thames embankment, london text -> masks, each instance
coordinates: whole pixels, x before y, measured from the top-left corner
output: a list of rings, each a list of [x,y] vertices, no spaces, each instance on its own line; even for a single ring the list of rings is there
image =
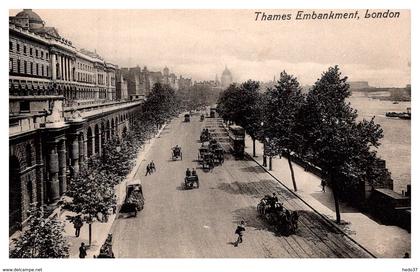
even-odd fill
[[[371,11],[367,9],[361,12],[357,10],[343,12],[329,11],[318,10],[320,11],[307,11],[299,10],[294,13],[271,14],[264,12],[258,11],[254,12],[255,21],[286,21],[294,19],[297,20],[359,20],[360,18],[365,19],[390,19],[399,18],[401,12],[388,10],[384,11]]]

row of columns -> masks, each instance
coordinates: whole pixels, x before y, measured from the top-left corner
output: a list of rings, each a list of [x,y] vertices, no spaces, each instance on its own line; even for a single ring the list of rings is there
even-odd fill
[[[80,169],[80,164],[94,154],[102,155],[102,144],[116,134],[118,135],[117,129],[118,125],[114,127],[110,127],[104,130],[103,132],[101,128],[96,131],[98,135],[95,135],[95,129],[91,130],[92,134],[88,137],[88,133],[85,134],[81,131],[70,133],[67,138],[63,137],[48,143],[48,164],[49,178],[48,182],[49,186],[49,196],[50,202],[55,203],[67,190],[67,175],[68,165],[70,168],[70,174],[74,175],[78,173]],[[69,147],[69,156],[67,156],[67,146]],[[88,150],[91,150],[91,154],[88,154]],[[66,140],[70,142],[66,145]],[[69,158],[69,163],[66,159]]]
[[[52,53],[51,56],[52,78],[52,80],[56,80],[58,79],[68,81],[74,81],[73,74],[73,59],[70,57],[65,56],[54,53]]]

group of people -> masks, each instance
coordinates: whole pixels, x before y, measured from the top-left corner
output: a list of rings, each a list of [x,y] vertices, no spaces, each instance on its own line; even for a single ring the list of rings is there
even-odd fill
[[[188,168],[187,167],[186,173],[186,177],[193,176],[197,176],[196,170],[193,168],[192,167],[192,171]]]
[[[147,174],[151,175],[154,172],[156,171],[156,167],[154,161],[152,160],[146,167],[146,172],[145,176],[149,175]]]

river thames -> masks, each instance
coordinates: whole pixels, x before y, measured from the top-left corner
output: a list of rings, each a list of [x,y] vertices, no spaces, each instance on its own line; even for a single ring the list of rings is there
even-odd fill
[[[378,156],[385,160],[387,167],[391,173],[392,178],[394,182],[394,191],[399,193],[406,190],[407,184],[411,184],[411,120],[403,120],[396,118],[386,118],[385,113],[389,111],[393,111],[398,112],[407,110],[407,107],[411,107],[411,102],[398,102],[398,104],[393,104],[393,101],[388,101],[371,98],[360,92],[353,92],[353,95],[348,99],[352,107],[358,110],[359,119],[369,119],[375,116],[375,122],[381,125],[384,136],[381,140],[381,145],[378,149]]]

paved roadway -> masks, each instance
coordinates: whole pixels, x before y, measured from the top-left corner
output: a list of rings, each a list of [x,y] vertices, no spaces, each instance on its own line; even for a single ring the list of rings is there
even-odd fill
[[[244,258],[284,257],[289,258],[370,257],[365,251],[342,234],[332,228],[302,202],[273,179],[251,160],[236,160],[228,154],[223,166],[217,166],[212,171],[204,172],[196,163],[200,131],[204,126],[217,127],[217,120],[208,118],[203,122],[199,122],[199,116],[193,115],[190,123],[184,123],[182,118],[174,119],[164,130],[151,149],[136,176],[142,179],[146,207],[136,217],[126,218],[121,214],[115,221],[111,230],[113,234],[113,251],[117,258]],[[296,235],[285,237],[276,235],[272,227],[257,216],[256,206],[261,197],[276,191],[280,199],[287,208],[300,211],[299,229]],[[182,184],[187,166],[191,169],[196,166],[200,181],[200,189],[182,190]],[[233,231],[240,220],[246,220],[246,229],[243,243],[236,247],[232,245],[236,238]],[[183,161],[171,161],[171,147],[177,144],[182,147]],[[145,177],[145,165],[153,159],[157,167],[157,172]]]

